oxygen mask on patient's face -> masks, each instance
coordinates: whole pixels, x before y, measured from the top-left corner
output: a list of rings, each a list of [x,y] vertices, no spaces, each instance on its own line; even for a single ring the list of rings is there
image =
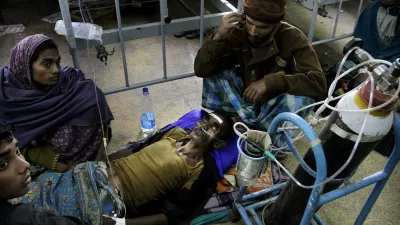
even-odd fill
[[[208,132],[207,130],[208,130],[210,125],[207,121],[203,120],[199,121],[197,121],[196,125],[194,128],[193,132],[198,136],[202,139],[201,140],[206,142],[206,141],[214,139],[222,143],[226,143],[225,142],[219,139],[213,135]]]

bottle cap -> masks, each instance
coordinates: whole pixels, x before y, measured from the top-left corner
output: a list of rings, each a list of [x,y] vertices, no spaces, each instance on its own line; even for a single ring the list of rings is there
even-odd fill
[[[142,89],[143,93],[144,94],[148,94],[149,92],[147,87],[145,87]]]

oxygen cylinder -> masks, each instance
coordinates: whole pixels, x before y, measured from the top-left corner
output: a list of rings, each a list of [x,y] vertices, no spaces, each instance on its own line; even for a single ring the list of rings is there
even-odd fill
[[[323,147],[327,163],[328,178],[335,173],[345,164],[353,150],[356,141],[367,113],[361,112],[338,112],[334,111],[330,116],[320,133],[319,137]],[[348,166],[340,173],[336,179],[342,179],[325,184],[324,193],[336,189],[343,184],[344,179],[352,175],[358,167],[384,136],[389,132],[394,120],[393,111],[395,101],[379,111],[374,111],[370,113],[360,142],[353,158]],[[290,179],[275,202],[267,211],[265,217],[265,224],[272,225],[299,225],[302,218],[312,189],[304,189],[300,187]],[[384,66],[378,66],[373,69],[374,77],[377,82],[377,86],[373,88],[374,94],[372,102],[372,106],[378,106],[388,101],[392,96],[394,85],[397,81],[400,74],[400,60],[398,60],[388,69]],[[359,110],[368,108],[369,99],[372,85],[368,82],[358,90],[351,91],[338,102],[337,108],[342,109]],[[299,165],[294,174],[295,178],[304,185],[310,186],[314,184],[315,179],[311,176]],[[303,160],[316,172],[315,160],[312,151],[309,149]]]

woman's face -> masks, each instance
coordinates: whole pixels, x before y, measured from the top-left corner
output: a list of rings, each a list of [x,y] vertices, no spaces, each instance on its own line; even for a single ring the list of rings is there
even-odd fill
[[[22,196],[26,194],[29,190],[29,184],[31,183],[30,172],[30,163],[26,162],[24,158],[17,147],[17,142],[15,138],[13,138],[12,141],[2,141],[0,144],[0,200],[7,200],[13,198]]]
[[[38,83],[45,86],[49,85],[53,85],[56,84],[59,78],[60,68],[60,64],[61,58],[57,49],[46,49],[39,54],[38,59],[34,62],[32,64],[32,72],[33,80]]]

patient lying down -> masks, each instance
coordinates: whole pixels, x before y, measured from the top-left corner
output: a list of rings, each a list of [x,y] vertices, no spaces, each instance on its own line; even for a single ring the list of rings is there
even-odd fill
[[[166,195],[172,193],[179,193],[183,191],[184,195],[176,197],[187,202],[194,201],[196,197],[184,191],[190,189],[201,173],[205,165],[204,158],[208,153],[214,149],[222,148],[227,140],[233,135],[233,124],[230,118],[220,113],[211,113],[197,123],[193,131],[189,134],[177,127],[171,129],[158,141],[131,155],[113,160],[105,167],[106,163],[95,163],[91,162],[80,164],[67,173],[61,174],[47,172],[39,177],[37,181],[31,184],[31,190],[24,196],[17,201],[33,203],[35,207],[44,207],[56,211],[61,215],[73,216],[92,224],[102,224],[105,219],[98,215],[116,215],[120,217],[133,215],[140,212],[141,207],[153,201],[160,200]],[[172,224],[170,216],[161,212],[154,215],[125,220],[127,224]],[[105,155],[98,156],[99,161],[107,162]],[[181,207],[178,211],[187,209]]]

